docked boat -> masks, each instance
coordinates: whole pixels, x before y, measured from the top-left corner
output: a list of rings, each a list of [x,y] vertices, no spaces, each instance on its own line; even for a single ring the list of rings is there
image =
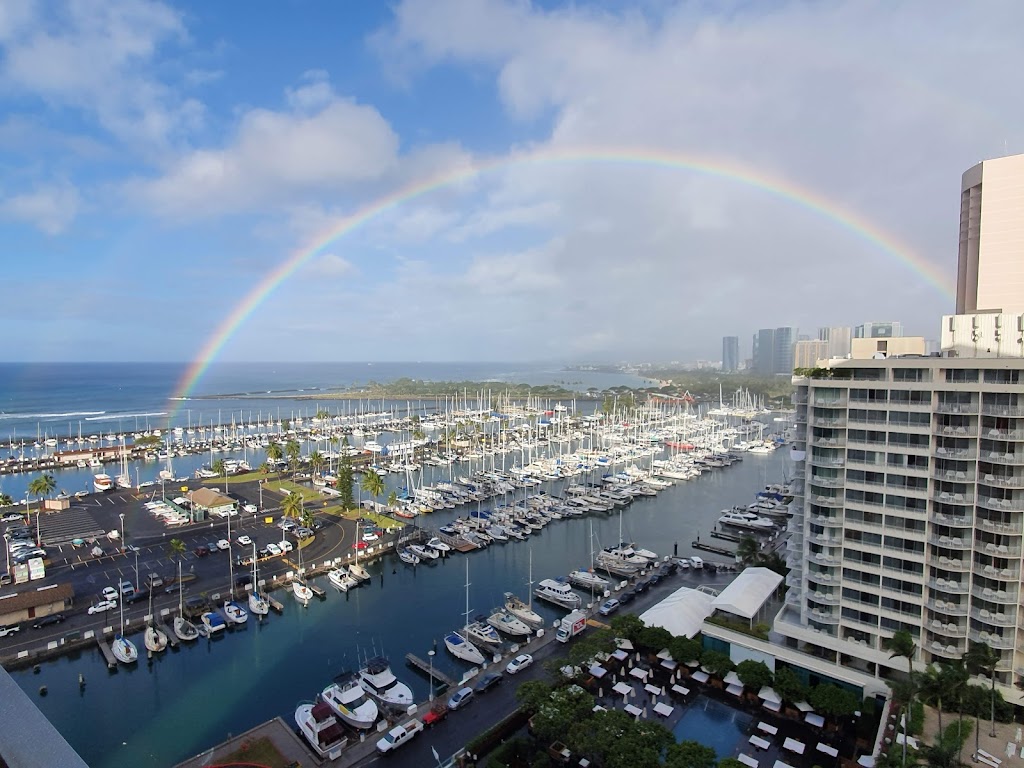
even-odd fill
[[[361,565],[357,562],[348,565],[348,574],[354,579],[359,582],[369,581],[371,577],[368,571]]]
[[[363,690],[380,703],[393,707],[404,709],[414,702],[409,686],[399,681],[392,672],[388,661],[384,656],[370,658],[358,673],[358,681]]]
[[[216,635],[225,629],[226,625],[224,618],[216,611],[208,611],[201,614],[201,621],[210,636]]]
[[[331,708],[328,704],[321,702],[315,704],[306,702],[299,705],[295,712],[295,721],[300,731],[312,748],[321,758],[334,757],[340,755],[340,751],[347,741],[343,729]]]
[[[457,631],[453,631],[445,636],[444,641],[446,647],[450,653],[458,658],[476,665],[481,665],[485,663],[485,658],[478,648],[463,635]]]
[[[622,542],[618,548],[620,552],[627,553],[631,553],[636,556],[643,558],[649,562],[655,562],[658,558],[657,553],[647,549],[638,546],[634,543]]]
[[[571,610],[578,608],[582,602],[581,597],[573,592],[569,584],[561,579],[543,579],[534,591],[536,597]]]
[[[253,544],[253,560],[252,589],[248,597],[248,609],[250,613],[259,616],[264,616],[269,614],[269,601],[266,596],[260,593],[258,589],[257,555],[255,541]]]
[[[542,626],[544,622],[541,616],[537,613],[526,603],[512,593],[504,593],[505,600],[504,605],[505,609],[521,621],[529,625],[536,627]]]
[[[529,636],[532,632],[531,628],[507,609],[498,609],[488,617],[487,622],[494,628],[511,636],[518,637]]]
[[[234,624],[243,624],[247,622],[248,614],[240,604],[234,601],[228,600],[223,603],[223,612],[228,621]]]
[[[593,570],[587,569],[578,569],[571,572],[568,577],[569,581],[574,585],[588,590],[603,591],[610,585],[609,581],[597,575]]]
[[[104,473],[94,474],[93,485],[96,492],[105,492],[112,491],[115,487],[114,480],[108,475]]]
[[[173,623],[173,632],[178,639],[185,642],[196,640],[199,636],[199,632],[195,624],[183,616],[179,615],[174,618]]]
[[[451,546],[441,540],[436,536],[431,538],[427,541],[426,546],[440,553],[447,553],[452,549]]]
[[[165,632],[154,625],[150,624],[146,628],[143,634],[144,644],[147,650],[154,653],[158,653],[166,650],[168,643],[168,638]]]
[[[750,529],[768,531],[775,527],[775,523],[769,519],[750,512],[742,512],[735,510],[726,511],[718,520],[720,524]]]
[[[433,560],[438,558],[439,556],[438,552],[432,548],[417,544],[412,544],[407,548],[422,560],[426,559]]]
[[[292,587],[293,593],[297,599],[305,605],[307,605],[313,596],[312,590],[300,579],[296,579],[292,581]]]
[[[333,683],[322,691],[321,700],[328,704],[335,713],[339,717],[349,725],[358,729],[368,729],[372,727],[379,717],[379,711],[377,705],[373,699],[369,697],[358,681],[353,675],[349,674],[340,677]]]
[[[358,586],[359,582],[350,575],[343,566],[333,570],[328,573],[328,579],[333,586],[342,591],[346,592],[351,588]]]
[[[488,624],[485,617],[479,615],[475,620],[466,626],[465,631],[468,639],[473,642],[496,646],[501,644],[502,640],[495,628]]]
[[[405,563],[411,565],[419,565],[420,559],[417,555],[407,548],[402,548],[398,553],[400,560]]]
[[[115,658],[120,662],[124,664],[130,664],[136,662],[138,658],[138,651],[133,642],[119,632],[111,643],[111,650]]]

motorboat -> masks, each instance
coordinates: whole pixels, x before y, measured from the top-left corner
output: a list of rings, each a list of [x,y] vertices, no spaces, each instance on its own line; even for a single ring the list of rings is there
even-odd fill
[[[500,645],[502,641],[495,628],[488,624],[484,616],[478,616],[474,621],[469,623],[465,628],[466,635],[470,641],[491,645]]]
[[[406,564],[415,565],[419,564],[420,558],[409,549],[403,548],[398,553],[400,560]]]
[[[393,707],[404,709],[414,702],[409,686],[399,681],[392,672],[388,661],[385,657],[379,656],[367,660],[364,666],[358,671],[358,681],[363,690],[380,703]]]
[[[769,519],[750,512],[743,512],[735,510],[729,510],[718,519],[719,524],[759,530],[770,530],[775,527],[775,523]]]
[[[609,581],[599,576],[591,569],[578,569],[571,572],[568,577],[569,581],[574,585],[588,590],[603,591],[610,585]]]
[[[528,636],[532,633],[532,629],[525,623],[518,618],[507,609],[498,609],[488,617],[487,622],[496,629],[509,635],[517,637]]]
[[[537,627],[541,626],[544,622],[541,616],[537,613],[526,603],[512,593],[504,593],[505,600],[504,605],[505,609],[521,621],[529,625]]]
[[[359,582],[350,575],[343,566],[333,570],[328,573],[328,579],[332,585],[345,593],[351,588],[358,586]]]
[[[143,635],[144,645],[149,652],[158,653],[166,650],[168,643],[168,638],[165,632],[151,623],[145,629]]]
[[[648,549],[638,547],[635,543],[621,542],[618,549],[623,552],[631,552],[635,555],[643,558],[650,562],[658,560],[658,554]]]
[[[379,710],[374,700],[370,698],[354,676],[350,674],[341,677],[322,691],[320,699],[331,707],[335,714],[351,726],[358,729],[370,729],[379,717]]]
[[[216,611],[208,611],[201,614],[201,621],[210,636],[214,636],[224,630],[226,625],[224,618]]]
[[[426,542],[426,546],[440,553],[444,553],[448,552],[452,549],[451,546],[441,540],[436,536],[431,538]]]
[[[604,549],[598,556],[603,557],[609,560],[643,569],[649,562],[648,558],[640,556],[630,547],[610,547]]]
[[[105,492],[112,491],[115,487],[114,480],[107,474],[104,473],[94,474],[93,485],[96,492]]]
[[[243,624],[247,622],[248,618],[248,614],[240,604],[234,601],[228,600],[223,603],[223,612],[228,621],[234,624]]]
[[[440,556],[437,551],[431,548],[417,544],[412,544],[407,548],[422,560],[427,559],[432,560],[436,559]]]
[[[444,641],[445,645],[449,652],[458,658],[476,665],[481,665],[485,663],[485,658],[478,648],[463,635],[457,631],[453,631],[445,636]]]
[[[566,581],[559,579],[543,579],[534,591],[536,597],[571,610],[578,608],[582,602],[581,597],[572,591],[570,586]]]
[[[293,593],[299,601],[306,605],[307,605],[313,596],[312,590],[300,579],[296,579],[292,581]]]
[[[312,748],[321,758],[334,757],[340,755],[340,751],[347,741],[344,731],[331,707],[326,702],[312,703],[307,702],[299,705],[295,711],[295,721],[300,731]]]
[[[115,658],[120,662],[124,664],[130,664],[136,662],[138,658],[138,651],[134,643],[119,632],[111,643],[111,650]]]

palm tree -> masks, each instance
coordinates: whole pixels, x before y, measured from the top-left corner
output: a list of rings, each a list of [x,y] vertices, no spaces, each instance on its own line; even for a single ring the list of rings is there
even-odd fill
[[[300,445],[297,440],[291,439],[286,443],[285,452],[288,458],[289,464],[293,472],[294,472],[297,467],[301,449]]]
[[[186,545],[183,540],[176,538],[172,538],[168,545],[168,549],[169,555],[177,561],[180,561],[187,549]]]
[[[983,672],[989,676],[991,685],[991,737],[996,737],[995,722],[995,666],[1000,662],[1000,654],[986,644],[972,641],[969,648],[963,659],[968,670],[975,674]]]
[[[0,507],[4,507],[13,505],[13,499],[8,495],[0,492]]]
[[[890,658],[903,657],[907,659],[908,667],[908,676],[910,685],[908,691],[905,723],[903,749],[903,765],[906,766],[907,743],[909,735],[909,725],[913,699],[914,689],[913,658],[917,650],[913,637],[908,630],[899,630],[890,638],[883,641],[883,648],[890,651]]]
[[[761,551],[758,541],[752,536],[744,536],[740,541],[736,550],[736,556],[743,565],[751,565],[755,563],[760,559]]]
[[[212,463],[211,468],[216,474],[224,477],[225,481],[225,492],[227,492],[227,466],[223,460],[218,458]]]
[[[302,495],[297,493],[289,493],[285,498],[282,505],[283,513],[285,517],[297,519],[301,519],[304,508]]]
[[[951,701],[957,694],[961,686],[966,684],[968,677],[966,670],[961,662],[950,664],[931,665],[925,670],[921,680],[921,693],[930,703],[934,703],[937,710],[938,720],[938,737],[940,741],[944,733],[942,718],[943,712],[943,701]]]
[[[42,499],[52,493],[56,486],[55,478],[50,474],[44,473],[31,481],[28,487],[28,492],[33,495],[37,496],[39,503],[37,510],[37,544],[40,543],[38,535],[39,527],[39,517],[42,507]],[[30,511],[26,513],[30,516]]]
[[[267,459],[270,461],[276,462],[281,460],[283,456],[283,452],[279,443],[275,442],[270,442],[266,450]]]
[[[360,485],[362,489],[375,498],[380,495],[385,491],[385,486],[383,480],[377,472],[371,466],[364,469],[362,480]]]
[[[396,491],[392,490],[389,494],[387,500],[387,504],[389,508],[394,508],[397,504],[398,499],[398,495]]]
[[[319,475],[324,467],[325,460],[322,454],[318,451],[314,451],[309,457],[309,464],[314,473]]]

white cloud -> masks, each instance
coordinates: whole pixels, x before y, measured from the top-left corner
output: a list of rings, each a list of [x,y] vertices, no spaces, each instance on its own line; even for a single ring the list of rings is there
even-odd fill
[[[311,261],[306,267],[306,271],[316,277],[332,279],[349,276],[356,270],[352,262],[334,253],[325,253]]]
[[[11,219],[23,221],[50,235],[60,234],[73,221],[79,209],[79,195],[75,187],[67,181],[60,181],[51,184],[38,186],[30,192],[18,194],[0,200],[0,215]]]

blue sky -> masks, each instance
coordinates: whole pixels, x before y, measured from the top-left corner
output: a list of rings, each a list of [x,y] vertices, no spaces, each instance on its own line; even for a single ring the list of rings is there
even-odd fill
[[[1024,62],[1013,31],[1022,28],[1024,8],[1013,2],[987,4],[983,13],[960,3],[773,2],[532,3],[497,0],[402,0],[398,2],[165,3],[142,0],[6,1],[0,4],[0,243],[8,333],[0,339],[0,358],[11,360],[189,360],[264,276],[354,211],[424,181],[497,162],[497,168],[390,208],[313,256],[258,307],[222,349],[222,360],[690,359],[718,357],[721,335],[749,336],[758,326],[854,324],[873,319],[900,319],[913,332],[934,337],[949,300],[905,264],[831,220],[778,196],[706,174],[596,162],[503,162],[532,153],[574,152],[582,147],[686,154],[788,181],[868,220],[953,279],[960,173],[982,158],[1024,151],[1024,103],[1007,97]]]

